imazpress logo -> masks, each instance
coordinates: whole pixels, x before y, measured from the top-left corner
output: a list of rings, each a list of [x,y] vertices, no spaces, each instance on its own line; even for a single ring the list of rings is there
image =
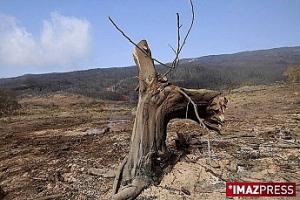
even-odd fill
[[[227,182],[226,185],[226,196],[229,197],[239,197],[243,196],[262,197],[269,197],[273,196],[274,197],[278,196],[291,197],[295,197],[296,195],[296,185],[295,183],[283,182]]]

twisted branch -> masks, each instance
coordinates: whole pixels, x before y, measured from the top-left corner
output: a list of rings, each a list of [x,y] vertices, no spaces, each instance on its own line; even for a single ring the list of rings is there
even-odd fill
[[[188,94],[186,94],[183,90],[179,89],[178,91],[184,96],[188,99],[186,114],[186,118],[188,114],[188,107],[190,103],[193,105],[194,111],[195,114],[197,119],[199,122],[199,123],[204,129],[208,134],[208,140],[207,138],[208,145],[208,149],[209,161],[211,161],[211,153],[210,136],[210,132],[204,123],[204,120],[201,118],[200,117],[198,111],[197,105]]]

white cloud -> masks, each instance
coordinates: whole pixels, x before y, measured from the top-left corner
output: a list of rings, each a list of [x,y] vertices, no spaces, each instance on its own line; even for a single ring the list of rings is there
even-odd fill
[[[0,66],[40,66],[61,65],[73,64],[82,59],[86,58],[89,54],[91,41],[90,32],[90,25],[88,21],[73,17],[69,17],[53,12],[49,21],[44,19],[40,37],[35,37],[22,26],[18,22],[14,17],[0,14]]]

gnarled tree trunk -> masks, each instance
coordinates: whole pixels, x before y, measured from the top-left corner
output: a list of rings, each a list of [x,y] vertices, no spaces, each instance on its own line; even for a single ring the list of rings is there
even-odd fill
[[[225,98],[221,97],[221,93],[215,91],[202,89],[196,90],[181,88],[170,84],[161,78],[157,73],[151,56],[151,52],[146,41],[143,40],[138,43],[139,48],[135,48],[133,55],[136,63],[139,69],[139,97],[136,115],[132,135],[129,154],[123,161],[120,167],[115,180],[113,188],[113,194],[112,199],[134,199],[150,184],[157,183],[162,175],[166,160],[167,150],[165,141],[167,135],[166,131],[168,122],[172,119],[177,118],[188,118],[200,122],[199,120],[203,119],[203,123],[209,128],[218,130],[223,119],[223,112],[227,102]],[[141,49],[145,50],[142,53]]]

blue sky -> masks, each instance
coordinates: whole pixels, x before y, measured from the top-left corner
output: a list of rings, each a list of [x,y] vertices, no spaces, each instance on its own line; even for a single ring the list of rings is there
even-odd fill
[[[176,44],[176,12],[180,12],[182,26],[182,31],[186,31],[191,17],[190,9],[188,0],[106,0],[25,0],[0,0],[0,77],[10,77],[30,73],[58,72],[103,67],[129,66],[134,64],[131,53],[133,46],[115,30],[106,18],[110,15],[121,28],[137,42],[142,39],[146,39],[150,45],[153,56],[164,62],[173,60],[173,53],[168,46]],[[300,0],[194,0],[196,18],[192,32],[180,57],[183,58],[243,51],[288,46],[300,46]]]

